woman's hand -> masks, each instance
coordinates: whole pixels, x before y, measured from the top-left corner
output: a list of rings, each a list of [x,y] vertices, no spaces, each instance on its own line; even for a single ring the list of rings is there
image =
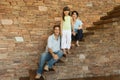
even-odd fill
[[[72,32],[72,33],[75,37],[76,33],[73,31]]]
[[[81,26],[77,28],[79,29],[78,30],[82,29],[82,26]]]

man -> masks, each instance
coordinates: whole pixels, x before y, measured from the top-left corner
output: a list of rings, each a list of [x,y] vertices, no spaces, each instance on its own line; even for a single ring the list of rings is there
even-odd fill
[[[44,80],[43,76],[42,75],[43,71],[43,67],[45,71],[46,69],[47,71],[52,70],[52,68],[54,64],[55,63],[63,56],[63,52],[59,49],[61,49],[60,46],[60,26],[59,25],[55,25],[53,28],[54,32],[51,36],[48,37],[47,46],[46,45],[46,50],[41,56],[39,63],[39,67],[37,71],[37,75],[35,76],[35,80],[39,80],[40,79]],[[46,61],[47,63],[45,66]]]

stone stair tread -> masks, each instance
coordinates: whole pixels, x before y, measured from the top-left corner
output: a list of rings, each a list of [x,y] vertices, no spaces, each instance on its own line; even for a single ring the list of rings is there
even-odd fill
[[[29,73],[33,75],[33,74],[36,75],[36,73],[37,69],[33,69],[29,70]],[[49,73],[47,74],[52,73],[55,71],[50,71],[48,72],[43,72],[45,73]]]
[[[89,35],[94,35],[94,33],[95,32],[91,31],[84,30],[83,33],[84,37],[88,36]]]
[[[112,11],[106,13],[109,15],[111,15],[115,13],[120,12],[120,8],[116,10],[113,9]]]
[[[98,22],[93,22],[94,25],[100,25],[109,23],[116,22],[120,20],[120,18],[111,18],[113,19],[102,20],[96,21]]]
[[[113,18],[120,17],[120,12],[116,12],[118,13],[114,13],[114,14],[101,17],[100,20],[104,20]]]
[[[36,69],[33,69],[29,70],[29,72],[30,80],[34,80],[36,73],[37,70]],[[48,71],[50,72],[46,72],[42,73],[46,76],[47,75],[55,74],[57,72],[53,71]]]
[[[61,61],[56,62],[54,65],[56,66],[65,65],[65,61],[64,63],[65,58],[63,57],[59,60]],[[38,62],[37,65],[39,66]]]
[[[114,10],[120,9],[120,5],[119,5],[115,7],[114,6]]]
[[[58,79],[61,80],[120,80],[120,75],[113,75],[109,76],[104,76],[92,77],[81,78],[77,78],[67,79]]]
[[[29,70],[29,72],[30,80],[34,80],[36,73],[37,70],[35,69],[33,70]]]
[[[18,80],[30,80],[30,78],[28,77],[22,77]]]
[[[87,27],[86,30],[91,30],[102,29],[105,27],[103,26],[94,26],[92,27]]]
[[[64,60],[66,59],[61,58],[63,59],[61,59],[56,63],[53,65],[58,66],[65,66],[65,61]]]

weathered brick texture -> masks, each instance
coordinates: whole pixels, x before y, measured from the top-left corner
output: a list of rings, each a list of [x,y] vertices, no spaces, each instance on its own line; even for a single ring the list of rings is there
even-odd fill
[[[63,7],[65,6],[69,6],[71,9],[72,10],[76,10],[78,11],[80,15],[80,19],[84,22],[84,27],[90,27],[92,26],[92,22],[97,21],[100,17],[101,16],[106,15],[106,12],[112,9],[114,6],[119,4],[120,2],[119,0],[72,0],[0,0],[0,76],[1,80],[19,80],[17,79],[21,76],[28,76],[28,69],[32,69],[37,68],[37,63],[39,56],[38,56],[42,51],[43,53],[46,44],[46,40],[49,34],[51,34],[52,28],[54,24],[56,24],[60,23],[61,16]],[[22,42],[18,41],[17,43],[16,38],[16,37],[20,37],[24,39],[23,40]],[[83,66],[82,69],[86,71],[87,69],[88,71],[88,66]],[[81,54],[80,59],[85,59],[86,57],[82,55]],[[102,56],[101,60],[102,59],[104,58],[105,62],[106,61],[110,60]]]

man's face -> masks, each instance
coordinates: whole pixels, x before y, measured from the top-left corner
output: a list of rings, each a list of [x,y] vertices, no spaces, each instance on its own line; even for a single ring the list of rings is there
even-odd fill
[[[54,32],[54,33],[57,37],[60,33],[60,28],[59,27],[55,27]]]

